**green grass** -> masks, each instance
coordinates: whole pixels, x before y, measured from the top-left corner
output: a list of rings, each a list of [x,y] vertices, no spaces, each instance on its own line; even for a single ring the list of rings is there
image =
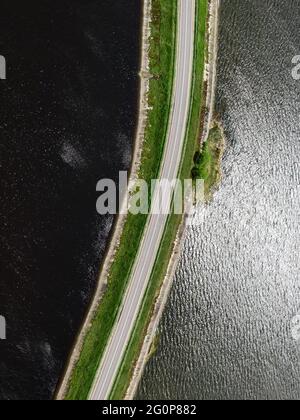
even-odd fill
[[[176,45],[177,9],[177,2],[172,0],[153,0],[151,30],[152,36],[150,46],[150,72],[153,76],[150,81],[149,104],[152,108],[149,113],[145,136],[140,173],[139,177],[148,181],[157,178],[159,170],[166,137],[172,94]],[[86,335],[80,357],[72,373],[66,396],[66,400],[86,400],[90,390],[113,327],[125,292],[131,270],[136,256],[147,219],[146,215],[128,215],[123,231],[119,247],[110,271],[108,286],[104,296],[92,322],[91,327]]]
[[[135,327],[112,391],[110,398],[116,400],[123,398],[129,385],[133,372],[135,363],[138,359],[153,311],[156,299],[158,297],[168,266],[174,246],[174,242],[183,217],[172,214],[169,217],[151,277]],[[179,173],[179,178],[183,180],[191,177],[191,170],[193,166],[193,160],[195,152],[199,149],[201,125],[201,114],[203,102],[203,76],[206,53],[206,27],[208,8],[208,0],[197,0],[196,39],[195,43],[194,70],[190,111],[184,152],[182,157],[181,166]]]
[[[156,353],[160,343],[160,335],[158,334],[156,334],[154,338],[152,344],[151,342],[151,347],[148,356],[148,360],[150,360],[152,356]]]
[[[208,199],[211,193],[211,192],[215,186],[219,183],[221,175],[220,166],[220,161],[222,157],[224,149],[224,138],[223,133],[219,125],[215,123],[213,128],[210,130],[207,142],[203,145],[202,149],[197,151],[194,156],[194,165],[192,173],[194,179],[205,179],[205,195]]]

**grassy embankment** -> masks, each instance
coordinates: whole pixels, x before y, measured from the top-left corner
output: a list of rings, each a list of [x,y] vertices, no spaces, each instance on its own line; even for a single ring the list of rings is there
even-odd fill
[[[177,1],[169,0],[152,0],[152,15],[150,53],[150,72],[152,76],[150,81],[149,104],[152,108],[149,112],[139,177],[149,182],[158,176],[168,125],[172,94],[176,45],[177,9]],[[129,215],[124,227],[119,247],[110,271],[108,286],[104,296],[93,320],[92,325],[86,335],[80,357],[73,371],[66,398],[70,400],[83,400],[87,398],[117,316],[126,288],[131,270],[136,256],[147,219],[146,215]]]
[[[136,323],[135,327],[112,392],[110,397],[114,400],[121,399],[124,397],[132,376],[134,367],[134,362],[138,359],[153,311],[156,299],[157,298],[165,276],[174,246],[174,242],[179,228],[182,221],[182,216],[176,215],[170,215],[165,230],[164,235],[144,300],[143,305]],[[196,152],[199,148],[199,143],[201,128],[201,113],[203,106],[205,94],[205,87],[203,83],[203,79],[205,60],[207,52],[206,39],[206,33],[208,9],[208,0],[197,0],[197,17],[196,21],[193,86],[192,87],[191,102],[185,147],[182,157],[181,167],[179,173],[179,178],[183,180],[191,178],[191,171],[194,165],[193,160]]]
[[[224,135],[222,130],[218,123],[215,123],[212,129],[210,130],[207,142],[203,144],[201,149],[197,150],[194,156],[194,166],[192,170],[192,175],[193,179],[205,179],[204,189],[205,187],[205,195],[206,199],[209,199],[215,187],[219,184],[221,177],[221,162],[223,155],[225,143],[224,139]]]

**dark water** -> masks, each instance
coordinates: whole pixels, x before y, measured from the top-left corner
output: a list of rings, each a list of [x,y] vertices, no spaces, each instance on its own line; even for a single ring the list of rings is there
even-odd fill
[[[300,399],[300,342],[295,341],[291,332],[291,320],[300,310],[300,232],[299,221],[300,207],[299,180],[300,136],[300,82],[293,80],[291,73],[293,56],[300,54],[300,0],[222,0],[217,105],[226,131],[228,146],[223,165],[224,177],[221,189],[216,193],[213,203],[204,210],[204,223],[188,231],[183,253],[176,275],[174,287],[160,327],[161,340],[158,352],[148,365],[139,390],[138,398],[235,399]]]
[[[97,180],[104,177],[117,178],[118,171],[127,169],[130,164],[137,114],[141,14],[142,2],[138,0],[18,0],[2,0],[0,19],[1,32],[0,53],[6,57],[8,65],[8,79],[0,83],[1,106],[0,121],[0,179],[1,191],[0,224],[0,314],[6,316],[8,341],[0,341],[0,399],[46,399],[51,398],[83,316],[93,292],[112,221],[98,216],[95,211],[96,195],[95,188]]]

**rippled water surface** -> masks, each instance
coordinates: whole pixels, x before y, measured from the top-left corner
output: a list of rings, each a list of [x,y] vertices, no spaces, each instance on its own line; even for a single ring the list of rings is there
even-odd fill
[[[300,0],[222,0],[218,73],[217,107],[225,128],[228,146],[223,164],[224,176],[223,182],[213,201],[204,211],[204,222],[198,227],[189,229],[170,298],[160,327],[161,339],[157,354],[148,365],[139,390],[138,398],[235,399],[272,399],[300,399],[300,343],[294,340],[291,333],[291,320],[300,310],[300,264],[299,260],[300,242],[299,214],[300,210],[299,179],[300,135],[300,84],[291,77],[292,58],[300,52]]]

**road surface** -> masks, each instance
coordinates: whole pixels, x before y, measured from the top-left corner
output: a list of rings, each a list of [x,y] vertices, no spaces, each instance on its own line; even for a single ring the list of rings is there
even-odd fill
[[[104,400],[108,399],[134,327],[152,271],[163,234],[167,219],[167,215],[150,215],[126,294],[115,326],[99,369],[96,375],[89,398],[91,400]],[[184,144],[189,111],[193,69],[194,37],[196,4],[194,0],[178,0],[179,9],[176,66],[172,108],[170,118],[170,123],[164,155],[160,178],[170,180],[177,179]],[[155,191],[153,200],[158,199],[159,191]]]

